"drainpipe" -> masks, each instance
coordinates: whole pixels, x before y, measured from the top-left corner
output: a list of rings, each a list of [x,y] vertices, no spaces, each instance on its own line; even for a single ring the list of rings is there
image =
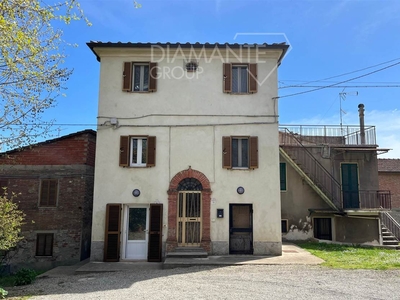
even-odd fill
[[[358,106],[359,110],[360,128],[360,132],[361,144],[364,145],[365,143],[365,133],[364,116],[364,104],[359,104]]]

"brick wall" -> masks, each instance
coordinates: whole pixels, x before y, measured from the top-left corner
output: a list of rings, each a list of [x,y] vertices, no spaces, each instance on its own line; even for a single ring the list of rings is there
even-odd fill
[[[391,190],[392,208],[400,208],[400,173],[398,172],[379,172],[379,189],[382,190]]]
[[[9,253],[11,269],[13,270],[24,267],[29,267],[42,270],[48,269],[59,265],[71,265],[89,257],[90,253],[92,217],[94,177],[95,142],[96,138],[95,133],[85,133],[72,135],[40,144],[32,148],[24,149],[22,151],[9,153],[8,157],[0,157],[0,179],[6,179],[8,191],[18,194],[15,200],[26,215],[25,224],[22,228],[24,239],[14,250]],[[57,205],[53,207],[40,207],[39,203],[41,179],[56,179],[58,183],[58,190]],[[46,257],[36,256],[36,238],[38,233],[50,233],[54,235],[52,256]]]

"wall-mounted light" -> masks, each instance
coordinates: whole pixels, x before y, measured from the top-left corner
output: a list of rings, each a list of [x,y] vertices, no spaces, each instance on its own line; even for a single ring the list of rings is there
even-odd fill
[[[138,197],[140,194],[140,190],[139,189],[135,189],[132,191],[132,195],[135,197]]]
[[[237,193],[241,195],[242,194],[246,191],[245,190],[243,187],[239,186],[237,189]]]

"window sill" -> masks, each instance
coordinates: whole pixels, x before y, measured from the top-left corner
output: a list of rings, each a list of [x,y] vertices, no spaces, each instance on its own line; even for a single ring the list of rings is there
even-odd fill
[[[35,258],[53,258],[52,254],[51,256],[45,256],[35,255]]]
[[[247,167],[232,167],[231,170],[249,170],[247,171],[251,170],[253,170]]]
[[[38,206],[39,209],[57,209],[57,206]]]
[[[145,168],[148,166],[146,165],[130,165],[129,168]]]

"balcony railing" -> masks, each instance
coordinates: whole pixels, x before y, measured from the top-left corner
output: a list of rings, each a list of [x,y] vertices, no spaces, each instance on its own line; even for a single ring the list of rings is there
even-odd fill
[[[400,241],[400,224],[387,212],[381,212],[380,215],[381,220],[384,225],[393,233],[396,238]]]
[[[281,144],[289,145],[291,141],[289,137],[285,136],[285,129],[295,135],[297,139],[299,139],[303,145],[312,144],[323,144],[346,145],[376,145],[376,135],[375,126],[365,126],[364,133],[361,131],[359,126],[346,126],[324,125],[279,125],[280,135],[280,140]]]
[[[390,191],[378,190],[363,190],[359,191],[359,199],[360,209],[383,209],[390,210],[391,208],[391,195]]]

